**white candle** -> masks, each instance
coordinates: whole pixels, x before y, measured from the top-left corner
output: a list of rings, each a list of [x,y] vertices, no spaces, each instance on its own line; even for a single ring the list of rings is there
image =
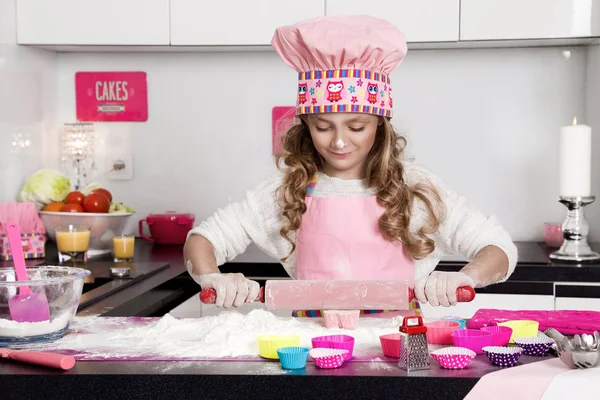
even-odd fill
[[[575,117],[572,124],[574,125],[562,127],[560,133],[560,196],[568,197],[571,196],[589,196],[591,192],[591,127],[584,125],[578,125]]]

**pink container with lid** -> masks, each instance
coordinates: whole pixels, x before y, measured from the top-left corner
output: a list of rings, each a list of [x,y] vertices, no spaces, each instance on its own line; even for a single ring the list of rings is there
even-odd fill
[[[173,245],[185,243],[188,233],[193,227],[195,215],[190,213],[180,213],[173,211],[167,211],[163,213],[154,213],[150,214],[144,219],[140,220],[138,225],[140,237],[152,243]],[[150,232],[150,237],[146,236],[143,231],[143,225],[146,221]]]

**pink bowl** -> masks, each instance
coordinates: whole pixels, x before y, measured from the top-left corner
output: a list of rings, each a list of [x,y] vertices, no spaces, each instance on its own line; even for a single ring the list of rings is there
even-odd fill
[[[386,334],[379,337],[382,348],[384,355],[390,357],[399,358],[400,348],[400,339],[401,333],[392,333],[390,334]]]
[[[340,367],[344,363],[346,355],[349,354],[347,350],[338,349],[318,348],[310,350],[309,354],[317,367],[330,369]]]
[[[313,348],[343,349],[348,351],[345,360],[349,360],[352,357],[355,340],[353,336],[338,334],[340,335],[331,335],[325,336],[315,337],[311,340]]]
[[[460,326],[458,322],[447,320],[442,320],[426,323],[424,324],[427,328],[426,336],[428,344],[453,344],[451,334],[454,331],[459,330]]]
[[[511,327],[505,326],[489,326],[487,327],[482,327],[481,329],[482,331],[491,332],[493,335],[492,342],[491,346],[506,346],[509,342],[513,331]]]
[[[469,365],[476,355],[475,352],[469,349],[460,347],[447,347],[432,352],[431,355],[441,367],[449,369],[462,369]]]
[[[454,346],[466,348],[472,350],[477,354],[483,354],[482,348],[486,346],[491,346],[494,337],[493,333],[480,330],[468,329],[461,330],[457,330],[451,333],[452,339]]]

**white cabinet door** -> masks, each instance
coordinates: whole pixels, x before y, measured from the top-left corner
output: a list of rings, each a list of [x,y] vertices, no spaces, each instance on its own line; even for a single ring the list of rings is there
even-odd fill
[[[369,1],[359,0],[326,0],[326,15],[346,15],[365,14],[384,19],[394,24],[403,31],[408,42],[440,42],[457,41],[459,37],[459,0],[373,0]]]
[[[596,0],[469,0],[461,0],[460,35],[460,40],[502,40],[592,37],[600,35],[600,28],[598,24],[600,16],[600,11]]]
[[[169,0],[108,0],[98,1],[76,0],[16,0],[17,28],[17,43],[25,45],[169,45]]]
[[[555,306],[556,310],[570,310],[593,311],[600,311],[600,284],[594,283],[575,283],[571,284],[567,283],[557,283],[555,286]]]
[[[213,2],[207,2],[195,0],[171,0],[171,45],[199,46],[256,45],[269,45],[275,29],[280,26],[293,24],[301,20],[324,15],[324,0],[287,1],[277,0],[221,0]]]
[[[482,294],[478,293],[473,301],[468,303],[460,303],[453,307],[433,307],[428,304],[421,304],[423,318],[439,318],[449,316],[457,316],[463,318],[471,318],[476,311],[483,308],[490,309],[515,310],[554,310],[554,296],[550,295],[527,295],[505,294]]]

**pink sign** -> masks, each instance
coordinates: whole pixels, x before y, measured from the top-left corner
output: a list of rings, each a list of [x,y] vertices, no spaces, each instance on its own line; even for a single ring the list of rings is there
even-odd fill
[[[282,147],[282,140],[284,135],[294,123],[295,107],[291,106],[277,106],[272,109],[272,150],[274,156]]]
[[[147,76],[145,72],[79,72],[75,74],[76,106],[77,120],[83,122],[143,122],[148,120],[147,83]]]

